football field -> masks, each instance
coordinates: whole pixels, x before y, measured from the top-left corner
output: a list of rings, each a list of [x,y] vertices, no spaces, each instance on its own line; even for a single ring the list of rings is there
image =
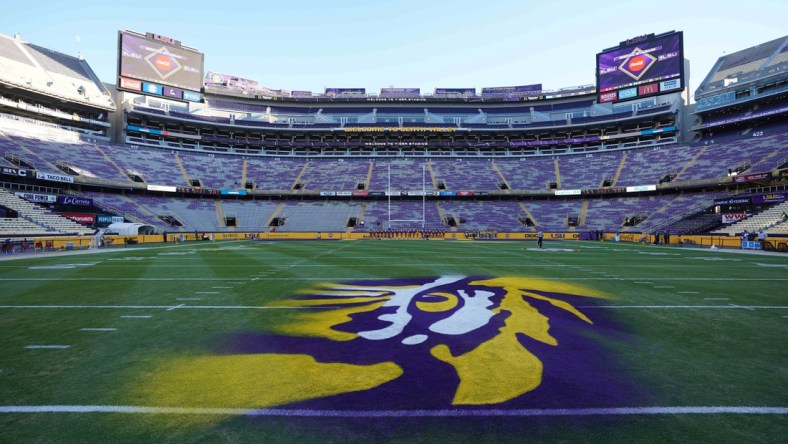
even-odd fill
[[[788,425],[788,255],[584,241],[547,242],[540,251],[533,242],[384,240],[279,242],[239,241],[147,245],[89,253],[30,255],[0,262],[0,442],[533,442],[784,442]]]

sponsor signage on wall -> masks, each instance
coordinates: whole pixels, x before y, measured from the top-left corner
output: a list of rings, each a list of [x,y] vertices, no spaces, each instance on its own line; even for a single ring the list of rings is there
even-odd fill
[[[626,187],[626,192],[640,192],[655,191],[657,187],[655,186],[657,185],[642,185],[640,186],[634,186]]]
[[[15,195],[21,198],[32,202],[43,203],[52,203],[56,202],[57,198],[55,195],[42,194],[34,193],[20,192],[16,192]]]
[[[763,172],[761,173],[750,174],[739,176],[735,176],[733,179],[734,182],[739,183],[743,183],[760,180],[768,180],[772,178],[772,172]]]
[[[744,196],[742,197],[735,197],[729,198],[715,199],[714,205],[748,205],[752,203],[752,198],[748,196]]]
[[[36,172],[36,178],[38,179],[52,181],[70,183],[74,183],[74,177],[65,175],[51,173],[41,172]]]
[[[124,218],[120,216],[104,215],[97,215],[95,220],[96,224],[103,225],[109,225],[113,223],[124,223]]]
[[[24,177],[32,176],[32,171],[28,170],[8,167],[2,167],[0,170],[0,174],[13,176]]]
[[[93,206],[93,200],[89,198],[80,197],[72,196],[57,196],[57,203],[63,205],[89,206]]]
[[[734,214],[723,214],[722,217],[722,223],[728,224],[737,222],[747,218],[748,215],[745,213],[736,213]]]
[[[62,215],[79,223],[86,225],[93,225],[95,222],[95,215],[91,214],[77,213],[62,213]]]

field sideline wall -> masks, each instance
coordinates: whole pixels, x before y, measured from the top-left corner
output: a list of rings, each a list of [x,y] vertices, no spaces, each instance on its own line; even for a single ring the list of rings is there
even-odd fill
[[[184,241],[193,241],[201,239],[205,235],[213,234],[214,240],[242,240],[246,239],[273,240],[354,240],[369,239],[370,234],[365,232],[348,233],[344,232],[265,232],[250,233],[222,232],[217,233],[199,232],[177,232],[166,234],[167,242],[174,242],[182,235]],[[670,245],[675,245],[687,243],[702,247],[741,248],[741,237],[733,237],[709,235],[692,235],[678,236],[674,235],[669,238]],[[46,245],[52,250],[79,249],[89,248],[94,239],[92,236],[64,236],[62,237],[33,237],[27,238],[30,248],[39,243]],[[143,244],[164,242],[164,234],[131,236],[113,235],[104,236],[105,245],[116,246],[132,243]],[[490,238],[484,238],[483,240],[535,241],[537,234],[532,232],[525,233],[517,232],[515,233],[496,233]],[[579,241],[581,233],[576,232],[544,232],[544,240]],[[619,234],[620,242],[649,243],[654,243],[654,236],[640,233]],[[430,240],[446,240],[467,241],[474,240],[466,236],[464,232],[450,232],[444,234],[443,238],[434,238]],[[782,244],[788,243],[788,238],[771,237],[766,240]],[[615,237],[615,233],[603,233],[604,242],[613,242]],[[417,239],[417,236],[404,239]],[[394,239],[402,239],[395,236]]]

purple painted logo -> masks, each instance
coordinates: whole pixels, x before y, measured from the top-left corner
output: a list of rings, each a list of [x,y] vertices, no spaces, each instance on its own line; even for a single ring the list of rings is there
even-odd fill
[[[258,326],[230,336],[213,352],[200,355],[189,354],[165,359],[156,369],[148,369],[141,390],[159,405],[197,407],[267,408],[284,406],[302,411],[370,412],[400,410],[421,411],[451,409],[482,408],[496,411],[527,408],[599,408],[651,401],[641,387],[632,384],[608,346],[622,340],[619,326],[604,317],[606,310],[596,310],[607,296],[586,287],[565,282],[519,277],[487,277],[443,276],[439,277],[326,283],[270,305],[260,312]]]
[[[607,343],[618,327],[594,308],[607,297],[594,290],[574,284],[521,277],[485,277],[445,276],[428,278],[327,283],[271,305],[280,315],[264,318],[259,330],[233,334],[213,354],[174,358],[144,381],[146,391],[162,405],[268,407],[287,406],[306,409],[384,410],[399,409],[440,409],[476,406],[495,409],[604,407],[643,401],[641,389],[631,385],[616,367],[614,355],[594,339],[604,337]]]

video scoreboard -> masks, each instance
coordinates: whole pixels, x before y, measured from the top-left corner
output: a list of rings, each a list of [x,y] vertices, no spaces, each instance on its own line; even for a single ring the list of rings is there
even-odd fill
[[[683,32],[671,32],[659,35],[652,34],[638,37],[623,42],[618,46],[604,50],[596,56],[596,72],[598,103],[613,102],[635,99],[684,89]]]
[[[128,31],[119,31],[118,67],[118,89],[177,100],[198,102],[202,100],[200,92],[202,87],[204,63],[204,54],[192,48],[184,46],[178,41],[169,37],[150,33],[144,35]]]

